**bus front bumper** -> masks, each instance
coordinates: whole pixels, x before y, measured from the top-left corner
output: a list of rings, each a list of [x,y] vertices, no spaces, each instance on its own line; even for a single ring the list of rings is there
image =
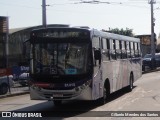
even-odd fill
[[[31,100],[92,100],[92,92],[90,87],[88,86],[82,89],[78,90],[75,89],[75,88],[71,90],[52,90],[40,89],[36,89],[32,87],[30,87],[30,96]]]

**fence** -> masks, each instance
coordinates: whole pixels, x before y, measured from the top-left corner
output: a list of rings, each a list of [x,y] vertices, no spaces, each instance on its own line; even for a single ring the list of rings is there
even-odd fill
[[[28,93],[29,93],[29,88],[28,84],[24,85],[23,85],[19,83],[21,81],[17,80],[17,81],[12,79],[12,77],[10,76],[2,76],[4,77],[0,77],[0,98],[2,96],[6,96],[15,94]]]
[[[20,93],[28,93],[29,91],[28,81],[29,79],[29,74],[27,73],[23,73],[18,76],[19,77],[14,77],[12,74],[11,69],[0,69],[0,96],[10,95]]]

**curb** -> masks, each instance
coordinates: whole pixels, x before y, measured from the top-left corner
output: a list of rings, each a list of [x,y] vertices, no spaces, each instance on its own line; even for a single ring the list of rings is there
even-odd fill
[[[0,95],[0,99],[7,98],[8,97],[12,97],[22,95],[29,94],[31,92],[27,91],[25,92],[12,93],[10,95],[10,93],[6,95]]]
[[[160,68],[157,68],[153,70],[143,71],[142,70],[142,74],[145,74],[153,72],[160,71]]]

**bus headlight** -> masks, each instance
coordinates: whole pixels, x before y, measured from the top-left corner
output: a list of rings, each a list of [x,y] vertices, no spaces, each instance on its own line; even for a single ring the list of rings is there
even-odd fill
[[[84,83],[82,86],[79,87],[83,90],[84,89],[86,89],[84,88],[86,87]]]
[[[78,86],[77,88],[76,86],[75,91],[79,91],[80,90]]]
[[[89,86],[90,86],[91,82],[91,80],[90,80],[86,82],[80,86],[76,87],[75,90],[78,91],[85,89]]]
[[[90,80],[86,82],[85,85],[85,86],[89,86],[91,84],[91,80]]]

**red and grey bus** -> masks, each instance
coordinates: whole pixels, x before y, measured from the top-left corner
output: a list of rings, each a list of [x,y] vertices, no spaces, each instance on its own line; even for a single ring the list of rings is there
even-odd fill
[[[101,103],[104,104],[111,93],[126,87],[131,91],[133,88],[133,82],[142,76],[142,67],[140,45],[140,40],[137,38],[124,36],[106,32],[103,32],[95,29],[71,27],[53,27],[51,28],[43,28],[31,31],[29,42],[30,41],[31,46],[30,55],[30,98],[33,100],[52,100],[55,105],[59,105],[65,100],[96,100]]]

